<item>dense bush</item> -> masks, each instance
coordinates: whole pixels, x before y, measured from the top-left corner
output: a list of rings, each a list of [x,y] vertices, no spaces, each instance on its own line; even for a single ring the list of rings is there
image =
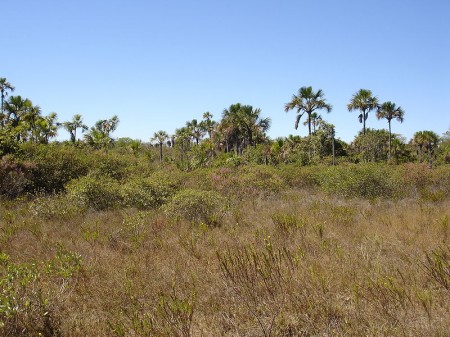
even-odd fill
[[[182,219],[194,222],[202,222],[209,225],[219,225],[221,219],[224,215],[227,207],[226,199],[216,192],[212,191],[205,191],[189,189],[185,189],[177,193],[167,205],[163,206],[164,212],[169,216],[178,220]]]
[[[377,197],[394,197],[399,196],[403,192],[401,184],[401,180],[398,176],[395,171],[386,166],[366,164],[366,165],[361,164],[359,165],[337,166],[322,169],[316,172],[321,189],[329,193],[350,197],[376,198]]]
[[[34,167],[31,178],[33,191],[52,193],[63,191],[66,184],[73,179],[78,178],[87,174],[89,169],[85,150],[79,149],[73,146],[56,144],[44,145],[35,145],[30,143],[23,146],[19,156],[34,163]]]
[[[32,184],[32,171],[34,167],[33,163],[19,161],[10,156],[3,156],[0,161],[0,195],[9,199],[17,197],[29,190]]]
[[[102,178],[90,176],[86,176],[72,181],[67,186],[67,192],[69,198],[82,207],[91,208],[97,210],[101,210],[120,207],[123,202],[123,198],[121,185],[114,179],[107,177],[102,177]]]
[[[269,194],[277,192],[285,187],[285,183],[278,173],[277,169],[273,167],[261,165],[257,165],[255,166],[247,166],[235,168],[225,168],[215,169],[211,174],[211,188],[227,196],[244,197],[254,196],[262,194]]]
[[[135,177],[125,183],[123,187],[123,196],[125,206],[134,207],[141,209],[145,209],[158,207],[167,202],[168,199],[173,196],[177,189],[177,185],[172,181],[165,179],[145,178]]]

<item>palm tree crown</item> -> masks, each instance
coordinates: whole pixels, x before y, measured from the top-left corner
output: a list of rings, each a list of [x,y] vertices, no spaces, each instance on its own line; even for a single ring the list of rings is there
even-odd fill
[[[366,132],[366,121],[368,117],[368,113],[372,110],[378,109],[378,101],[377,97],[373,96],[371,91],[366,89],[361,89],[353,95],[351,100],[347,107],[349,111],[358,110],[362,111],[358,117],[360,123],[363,123],[363,134],[367,133]]]
[[[324,97],[324,93],[320,88],[318,91],[314,92],[311,86],[307,87],[301,87],[299,90],[297,95],[293,95],[292,100],[285,104],[285,111],[287,112],[290,110],[297,109],[297,114],[295,124],[295,129],[297,129],[300,120],[304,113],[308,114],[307,115],[308,128],[309,136],[311,136],[312,113],[317,110],[325,109],[328,113],[332,111],[332,106],[326,102],[326,100]]]

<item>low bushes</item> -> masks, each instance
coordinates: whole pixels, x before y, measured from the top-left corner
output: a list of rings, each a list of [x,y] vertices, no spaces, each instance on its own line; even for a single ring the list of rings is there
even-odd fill
[[[188,221],[200,223],[202,222],[209,225],[218,225],[224,215],[227,208],[227,203],[225,198],[216,192],[212,191],[203,191],[190,189],[186,189],[177,193],[168,204],[163,207],[164,212],[169,216],[177,220],[183,219]]]
[[[139,209],[146,209],[158,207],[167,202],[175,193],[178,187],[175,183],[169,180],[162,179],[133,177],[135,178],[128,181],[123,187],[123,197],[124,205],[131,207],[135,207]]]
[[[116,180],[107,177],[103,177],[100,179],[97,177],[87,176],[71,181],[67,186],[67,193],[69,198],[70,198],[79,205],[86,208],[92,208],[96,210],[102,210],[120,207],[123,203],[123,198],[121,185]]]
[[[338,166],[326,168],[317,171],[316,175],[320,188],[324,191],[328,193],[340,195],[347,197],[359,197],[371,199],[372,198],[383,197],[390,198],[399,196],[405,191],[402,189],[401,178],[394,172],[390,171],[389,167],[378,165],[364,165],[360,164],[358,165]]]

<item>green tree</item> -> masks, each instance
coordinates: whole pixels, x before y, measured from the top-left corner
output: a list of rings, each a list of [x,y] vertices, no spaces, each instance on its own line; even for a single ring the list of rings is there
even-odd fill
[[[388,157],[388,151],[389,135],[386,130],[379,130],[368,128],[367,127],[365,135],[361,130],[355,138],[352,144],[352,148],[357,160],[360,160],[366,162],[373,162],[386,161]]]
[[[368,117],[369,112],[378,108],[378,101],[377,97],[373,96],[371,90],[361,89],[353,95],[351,100],[347,107],[349,111],[357,110],[362,111],[358,117],[360,123],[363,123],[363,134],[367,133],[366,132],[366,121]]]
[[[88,143],[96,148],[105,148],[114,141],[110,136],[111,132],[115,131],[118,125],[119,121],[118,117],[116,115],[111,118],[106,120],[100,120],[95,123],[95,126],[90,129],[88,133],[85,134],[85,138]]]
[[[160,130],[160,131],[154,133],[153,137],[151,139],[152,142],[157,142],[158,146],[159,144],[160,154],[160,162],[164,161],[163,160],[163,149],[162,151],[163,145],[169,138],[168,134],[164,131]]]
[[[82,116],[79,114],[75,114],[72,119],[71,121],[67,121],[62,123],[61,125],[70,133],[71,143],[75,143],[77,139],[76,134],[77,136],[77,129],[81,129],[82,131],[83,132],[89,129],[88,128],[83,122]]]
[[[9,91],[13,92],[15,89],[15,87],[11,85],[12,84],[8,82],[6,78],[0,78],[0,83],[1,103],[1,109],[0,122],[0,126],[4,127],[4,100],[8,93],[6,92]]]
[[[265,133],[270,127],[271,122],[269,118],[264,118],[260,117],[261,109],[255,109],[250,105],[243,105],[239,103],[235,103],[223,111],[221,124],[218,128],[218,132],[224,137],[227,145],[227,151],[229,142],[234,143],[235,153],[239,154],[242,149],[249,145],[253,146],[265,139]]]
[[[412,142],[418,149],[419,162],[422,162],[425,154],[428,154],[428,159],[430,166],[432,166],[432,162],[435,149],[437,146],[440,139],[438,135],[432,131],[426,131],[420,131],[416,132],[413,136]]]
[[[204,129],[202,125],[196,120],[198,119],[194,119],[191,121],[186,122],[186,128],[190,131],[191,135],[194,139],[197,145],[198,145],[201,138],[203,137],[204,133]]]
[[[297,109],[297,114],[295,122],[295,129],[298,129],[298,125],[301,118],[306,112],[307,116],[308,132],[310,138],[312,133],[311,128],[312,120],[312,115],[316,110],[320,110],[325,109],[328,113],[332,111],[332,106],[326,102],[326,100],[324,97],[324,93],[320,88],[318,91],[314,92],[311,86],[307,87],[301,87],[298,91],[297,95],[294,94],[291,101],[285,104],[285,111]]]
[[[378,119],[382,119],[383,118],[387,120],[388,121],[389,133],[389,160],[391,157],[392,138],[391,127],[391,121],[394,119],[402,123],[404,119],[404,111],[401,107],[397,107],[396,104],[390,101],[389,101],[382,103],[378,108],[376,115]]]
[[[217,124],[216,122],[212,120],[213,115],[209,112],[205,112],[203,115],[203,121],[202,119],[201,125],[203,129],[208,135],[209,139],[213,138],[212,137],[212,134]]]
[[[313,128],[312,134],[315,134],[316,132],[316,128],[320,126],[320,124],[323,120],[321,116],[315,112],[314,111],[308,119],[304,122],[303,121],[303,125],[307,126],[310,122]],[[311,117],[311,121],[310,119]]]

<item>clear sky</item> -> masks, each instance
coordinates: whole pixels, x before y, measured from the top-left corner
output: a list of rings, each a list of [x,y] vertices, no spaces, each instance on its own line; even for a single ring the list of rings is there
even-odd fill
[[[353,94],[361,88],[370,89],[382,102],[391,100],[406,111],[404,123],[392,122],[393,132],[400,133],[408,139],[418,130],[431,130],[441,135],[450,128],[450,0],[325,0],[321,1],[285,0],[127,0],[80,0],[72,1],[50,0],[4,0],[0,6],[1,27],[0,77],[6,77],[16,88],[15,94],[29,98],[41,107],[44,114],[57,111],[59,122],[69,120],[75,113],[80,113],[88,125],[117,114],[121,121],[114,136],[137,138],[148,141],[155,131],[164,130],[170,133],[194,118],[201,119],[203,113],[209,110],[218,121],[224,108],[238,102],[260,108],[263,116],[272,118],[271,137],[286,136],[290,134],[307,135],[307,128],[301,125],[298,131],[294,129],[295,112],[284,113],[284,105],[302,85],[322,89],[333,110],[330,114],[322,113],[324,119],[336,125],[337,137],[350,142],[362,127],[357,118],[358,112],[348,112],[346,106]],[[367,122],[368,127],[387,128],[387,121],[377,121],[372,111]],[[70,138],[64,130],[59,130],[61,140]]]

